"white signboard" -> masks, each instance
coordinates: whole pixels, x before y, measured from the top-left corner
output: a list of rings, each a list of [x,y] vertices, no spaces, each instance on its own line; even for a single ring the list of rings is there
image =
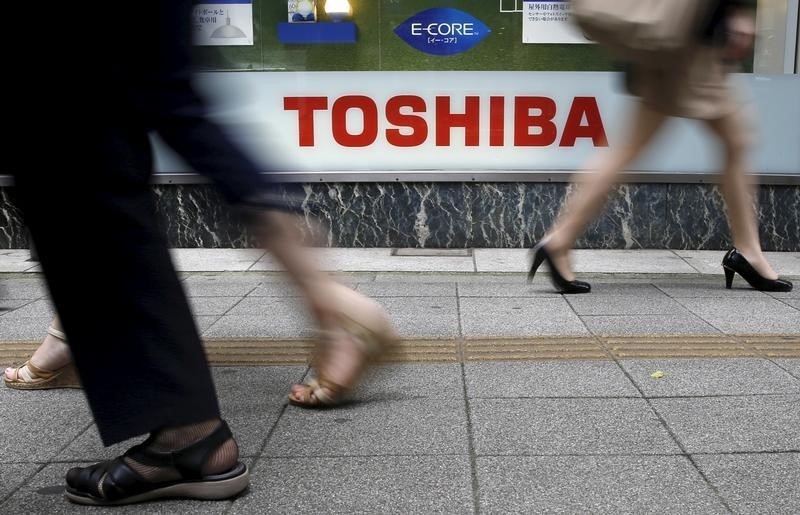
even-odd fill
[[[214,3],[198,3],[194,5],[192,13],[193,43],[200,46],[240,46],[253,45],[253,17],[252,0],[224,0]]]
[[[607,72],[218,72],[201,74],[198,84],[212,100],[211,114],[225,126],[269,169],[308,173],[341,171],[364,172],[367,181],[370,171],[428,171],[435,180],[436,170],[513,171],[567,171],[580,169],[592,153],[625,141],[624,126],[633,103],[622,87],[622,74]],[[800,77],[788,75],[772,76],[737,75],[733,78],[760,117],[761,136],[754,161],[756,171],[772,174],[797,174],[800,169],[800,98],[797,94]],[[666,173],[706,173],[718,171],[721,164],[716,143],[700,123],[688,120],[675,120],[667,124],[654,146],[630,169]],[[161,149],[158,170],[165,173],[191,172],[189,168]]]
[[[566,0],[523,0],[523,8],[522,12],[523,22],[523,43],[550,43],[573,44],[586,44],[591,42],[584,37],[582,33],[570,20],[570,2]]]

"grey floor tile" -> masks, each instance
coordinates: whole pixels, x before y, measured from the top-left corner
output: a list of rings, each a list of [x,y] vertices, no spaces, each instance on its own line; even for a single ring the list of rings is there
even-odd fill
[[[676,301],[664,295],[658,297],[654,296],[618,295],[605,295],[593,293],[589,295],[566,295],[566,299],[578,315],[653,315],[684,314],[688,311]]]
[[[47,466],[41,471],[24,487],[11,496],[1,507],[6,513],[67,514],[103,513],[112,514],[172,514],[177,513],[222,514],[231,506],[231,501],[196,501],[168,500],[151,503],[105,508],[81,506],[68,502],[63,496],[66,472],[73,466],[83,466],[87,463],[55,463]]]
[[[276,458],[260,460],[254,472],[252,484],[249,492],[234,503],[232,512],[244,514],[257,513],[339,513],[343,514],[360,513],[471,513],[473,505],[469,459],[465,456],[410,457],[392,456],[387,457],[303,458]]]
[[[682,456],[541,456],[537,457],[479,457],[477,463],[481,508],[484,513],[705,513],[726,513],[725,508],[687,459]]]
[[[282,281],[277,280],[273,281],[266,281],[251,291],[248,295],[248,297],[301,297],[302,293],[291,283],[285,280]]]
[[[699,281],[693,284],[680,284],[657,281],[653,283],[665,293],[671,297],[676,298],[721,298],[725,299],[736,298],[769,298],[766,294],[751,288],[747,284],[735,283],[731,290],[726,290],[724,279],[721,275],[718,282],[710,283],[706,281]]]
[[[800,393],[800,382],[770,361],[756,358],[741,359],[673,359],[625,360],[620,362],[647,397],[733,395],[768,394],[785,394]],[[655,379],[650,376],[656,371],[664,372],[663,378]]]
[[[797,429],[797,419],[800,412],[800,396],[772,396],[652,399],[651,402],[689,453],[768,452],[794,450],[800,449],[800,433]]]
[[[303,316],[297,312],[277,316],[274,312],[263,315],[226,315],[221,317],[209,328],[202,333],[205,338],[232,338],[239,337],[268,338],[307,338],[313,336],[314,332],[313,325]]]
[[[471,363],[465,364],[468,397],[473,398],[564,397],[640,397],[639,393],[616,364],[610,361],[541,361],[539,362],[503,362]]]
[[[5,318],[13,319],[20,318],[51,318],[56,314],[48,298],[41,299],[30,302],[4,315]]]
[[[393,324],[401,336],[433,337],[442,336],[455,336],[459,335],[456,297],[405,298],[401,297],[381,297],[375,299],[386,309]]]
[[[690,313],[682,315],[633,315],[619,316],[615,315],[593,316],[581,316],[582,320],[593,334],[600,336],[664,335],[719,334],[719,331],[700,318]]]
[[[369,370],[356,390],[349,397],[356,400],[369,401],[392,400],[422,398],[463,399],[463,384],[460,364],[394,364],[373,367]]]
[[[36,463],[15,463],[11,464],[3,464],[0,467],[0,501],[15,491],[25,482],[38,471],[41,465]]]
[[[37,301],[26,299],[4,299],[0,298],[0,317],[8,315],[12,313],[17,309]]]
[[[219,320],[220,316],[219,315],[207,316],[194,316],[195,323],[198,329],[201,334],[208,329],[215,323]]]
[[[460,303],[462,331],[465,337],[497,336],[560,335],[588,335],[588,331],[563,298],[461,298]]]
[[[772,297],[783,299],[800,299],[800,285],[796,284],[798,281],[793,281],[795,284],[795,286],[792,291],[788,292],[770,292],[766,294]]]
[[[484,298],[495,297],[510,297],[514,298],[537,297],[550,297],[557,298],[561,294],[553,288],[548,281],[540,281],[530,284],[523,280],[515,282],[492,282],[494,283],[460,281],[458,284],[458,295],[463,298],[466,297],[480,297]]]
[[[800,315],[797,310],[784,304],[778,300],[766,298],[762,299],[682,299],[682,303],[687,309],[725,333],[743,333],[747,334],[758,333],[800,333]]]
[[[198,274],[187,277],[183,282],[184,287],[188,296],[193,297],[222,297],[226,296],[243,297],[252,291],[262,283],[264,279],[260,274],[229,274]]]
[[[237,316],[240,315],[256,315],[273,318],[288,317],[295,317],[299,314],[306,315],[306,309],[304,304],[301,299],[295,298],[261,297],[253,297],[250,296],[240,299],[233,308],[228,311],[227,315]]]
[[[799,380],[800,380],[800,358],[795,359],[793,358],[789,358],[785,359],[774,359],[773,361],[779,365],[785,370]]]
[[[92,463],[100,461],[109,460],[121,455],[129,448],[140,443],[146,439],[146,435],[134,438],[112,445],[108,447],[104,447],[100,439],[96,426],[92,425],[89,429],[72,442],[55,457],[53,461],[64,462],[79,462]]]
[[[454,297],[456,293],[455,283],[444,282],[438,283],[396,282],[367,282],[358,284],[357,289],[361,293],[370,297]]]
[[[788,305],[795,308],[796,309],[800,310],[800,299],[782,299],[783,302]]]
[[[736,513],[796,514],[800,505],[800,453],[716,455],[695,455],[694,460],[712,484]]]
[[[176,270],[185,271],[246,271],[264,255],[264,251],[259,249],[196,249],[171,249],[170,253]]]
[[[410,399],[386,402],[370,402],[354,403],[329,410],[309,410],[290,406],[281,418],[268,444],[264,454],[272,457],[327,456],[429,455],[450,454],[467,454],[467,435],[464,402],[459,399]]]
[[[241,299],[237,297],[190,297],[190,305],[195,316],[220,316],[226,313],[238,303]]]
[[[454,282],[477,283],[525,283],[526,274],[519,273],[514,274],[504,273],[495,274],[491,273],[476,273],[472,272],[458,273],[448,273],[444,272],[436,273],[379,272],[374,275],[374,282],[405,282],[428,283]]]
[[[640,399],[474,399],[470,401],[476,452],[480,455],[494,455],[617,454],[621,453],[652,454],[678,453],[679,449],[645,401]]]
[[[628,296],[647,299],[662,299],[669,296],[652,284],[646,279],[641,282],[633,282],[626,278],[623,283],[618,279],[610,279],[591,278],[589,281],[592,287],[591,296]],[[570,299],[575,298],[588,297],[585,295],[566,296]]]
[[[0,278],[0,299],[39,299],[47,294],[46,286],[41,275],[36,274],[28,278]]]
[[[19,462],[47,462],[85,430],[90,423],[91,417],[83,396],[83,392],[79,390],[53,390],[32,392],[0,388],[0,436],[0,463]]]

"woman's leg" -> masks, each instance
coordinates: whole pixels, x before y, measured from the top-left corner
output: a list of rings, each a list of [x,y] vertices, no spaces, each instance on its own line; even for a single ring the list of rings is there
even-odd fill
[[[643,150],[664,123],[666,115],[656,112],[640,102],[632,116],[630,127],[626,140],[605,154],[595,157],[587,167],[595,172],[579,178],[580,184],[576,193],[569,197],[562,208],[556,223],[546,234],[547,248],[559,270],[566,280],[570,281],[574,279],[567,255],[576,240],[588,224],[604,206],[611,188],[615,185],[620,174]]]
[[[746,128],[743,114],[738,110],[724,117],[707,122],[708,127],[719,137],[724,146],[725,162],[722,174],[722,193],[727,204],[729,221],[734,245],[753,267],[765,278],[773,280],[779,278],[762,253],[753,201],[754,184],[747,177],[748,166],[747,155],[750,138]]]
[[[254,226],[264,234],[258,235],[262,245],[281,263],[292,280],[301,290],[322,334],[323,348],[314,364],[318,378],[323,378],[327,385],[337,385],[324,392],[333,397],[354,387],[364,371],[368,357],[363,340],[364,334],[353,334],[348,328],[343,316],[368,329],[380,332],[382,336],[390,337],[393,332],[383,309],[375,302],[339,284],[330,275],[320,271],[311,253],[304,246],[299,233],[295,228],[296,216],[269,210],[262,214]],[[302,404],[316,404],[320,399],[315,396],[311,387],[299,384],[292,387],[290,398]]]

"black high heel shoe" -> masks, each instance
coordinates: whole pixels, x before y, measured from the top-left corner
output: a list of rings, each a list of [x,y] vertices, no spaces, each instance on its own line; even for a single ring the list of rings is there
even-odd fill
[[[737,249],[733,248],[724,256],[722,263],[725,272],[726,284],[726,289],[731,289],[734,276],[737,273],[750,284],[751,287],[759,291],[778,292],[788,292],[792,290],[793,285],[790,281],[780,278],[773,280],[765,278],[758,273],[746,259],[741,255]]]
[[[591,290],[591,285],[586,282],[577,280],[567,281],[559,272],[547,250],[546,250],[544,242],[539,241],[532,249],[533,259],[532,265],[528,277],[530,283],[534,278],[535,274],[542,262],[547,261],[550,270],[551,280],[560,293],[569,294],[576,294],[589,293]]]

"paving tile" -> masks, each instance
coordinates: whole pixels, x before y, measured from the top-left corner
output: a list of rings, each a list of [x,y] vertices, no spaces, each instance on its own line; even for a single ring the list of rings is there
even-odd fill
[[[390,248],[326,248],[324,249],[315,249],[315,259],[319,268],[326,271],[341,271],[348,272],[371,271],[421,272],[475,272],[473,257],[436,257],[392,256]],[[280,270],[280,266],[267,256],[254,265],[253,270]]]
[[[0,501],[15,491],[24,483],[38,471],[41,465],[36,463],[4,463],[0,468]]]
[[[800,358],[796,359],[792,358],[786,359],[776,359],[772,360],[797,379],[800,380]]]
[[[610,295],[605,295],[592,293],[588,295],[564,295],[566,299],[578,315],[653,315],[686,314],[687,310],[681,304],[666,296],[655,297]]]
[[[215,271],[246,271],[251,267],[264,255],[264,251],[259,249],[171,249],[170,252],[174,266],[177,271],[198,271],[202,272]]]
[[[469,460],[467,456],[384,456],[376,457],[302,458],[277,458],[261,459],[254,471],[250,492],[235,502],[232,512],[244,514],[255,513],[399,513],[471,513],[473,504]]]
[[[192,297],[222,297],[226,296],[243,297],[252,291],[262,283],[264,279],[260,274],[197,274],[187,277],[182,283],[186,291],[187,296]]]
[[[467,433],[463,399],[432,399],[428,398],[373,402],[354,402],[332,410],[309,410],[290,406],[281,418],[276,429],[267,445],[264,455],[273,457],[329,456],[431,455],[467,453]]]
[[[416,283],[400,282],[396,283],[384,282],[369,282],[365,283],[359,283],[357,289],[361,293],[370,297],[447,297],[456,295],[455,283]]]
[[[493,336],[564,335],[584,335],[589,334],[584,325],[571,309],[563,298],[462,298],[460,302],[462,331],[466,337]]]
[[[581,319],[592,333],[599,336],[627,336],[650,335],[686,335],[719,334],[718,330],[697,316],[688,313],[684,315],[628,315],[624,316],[614,315],[590,316],[581,316]]]
[[[482,282],[474,282],[460,281],[458,284],[458,295],[463,298],[468,297],[480,297],[484,298],[495,297],[510,297],[514,298],[535,297],[550,297],[555,298],[560,297],[560,293],[553,288],[548,281],[536,281],[532,284],[525,281],[509,282],[494,282],[490,283]]]
[[[218,318],[216,322],[202,333],[203,337],[209,339],[220,338],[309,338],[314,336],[314,329],[312,324],[299,314],[281,316],[276,318],[259,315],[226,315]]]
[[[193,313],[197,316],[220,316],[226,313],[238,303],[242,300],[237,297],[190,297],[190,305]]]
[[[45,462],[51,459],[87,428],[92,420],[81,390],[52,390],[33,392],[0,388],[0,404],[3,414],[0,418],[0,434],[4,435],[0,441],[0,463],[25,462]]]
[[[771,452],[777,452],[800,449],[800,433],[797,429],[797,417],[800,412],[800,395],[768,396],[652,399],[651,402],[689,453]]]
[[[645,401],[641,399],[472,399],[470,404],[476,451],[478,455],[545,455],[568,454],[661,454],[678,453],[679,449]]]
[[[699,455],[692,457],[711,483],[736,513],[752,513],[795,514],[800,506],[800,489],[797,485],[800,477],[800,453],[790,453]]]
[[[41,341],[45,337],[47,328],[53,317],[9,317],[7,313],[6,315],[0,317],[0,339],[8,341]]]
[[[682,303],[686,308],[718,329],[726,333],[753,334],[753,333],[770,334],[800,333],[800,317],[797,310],[784,304],[780,300],[770,299],[682,299]]]
[[[60,514],[104,513],[111,514],[170,514],[175,513],[222,514],[231,506],[231,501],[204,501],[164,500],[150,503],[106,508],[90,507],[72,504],[63,497],[66,473],[71,467],[88,465],[88,463],[55,463],[47,466],[35,476],[28,484],[13,495],[2,505],[2,509],[9,513],[37,513]]]
[[[455,297],[435,297],[419,298],[397,297],[379,297],[375,298],[386,310],[394,326],[401,336],[429,337],[448,336],[455,336],[459,335],[458,326],[457,303]]]
[[[640,397],[639,393],[615,363],[608,361],[542,361],[538,362],[504,362],[470,363],[464,365],[467,385],[467,393],[470,398],[600,397]]]
[[[750,288],[746,283],[734,283],[733,288],[729,290],[725,288],[724,278],[720,278],[719,282],[709,283],[706,281],[701,281],[691,284],[685,284],[660,281],[655,281],[652,283],[667,295],[674,298],[703,298],[726,299],[734,298],[757,299],[769,299],[767,294]]]
[[[734,395],[765,394],[785,394],[800,393],[800,382],[774,364],[767,360],[755,358],[739,359],[670,359],[624,360],[620,363],[647,397]],[[657,379],[650,377],[656,370],[665,373],[662,378]]]
[[[39,299],[47,294],[47,290],[42,276],[37,275],[24,278],[0,278],[0,299]]]
[[[725,508],[687,459],[682,456],[538,456],[534,457],[478,457],[477,464],[481,510],[485,513],[651,513],[726,513]]]
[[[457,364],[395,364],[372,367],[366,374],[361,383],[349,397],[355,400],[366,401],[398,400],[405,399],[436,398],[447,399],[451,398],[464,399],[461,366]]]

